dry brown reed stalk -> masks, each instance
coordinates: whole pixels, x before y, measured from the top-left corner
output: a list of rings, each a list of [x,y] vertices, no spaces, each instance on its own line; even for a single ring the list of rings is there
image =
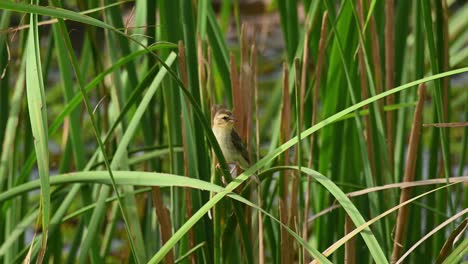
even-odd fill
[[[247,123],[248,128],[247,131],[248,131],[247,144],[249,153],[249,157],[252,162],[254,157],[252,149],[253,127],[252,116],[253,110],[257,115],[258,108],[256,104],[256,95],[258,98],[257,89],[257,56],[256,43],[257,31],[254,26],[252,36],[252,43],[250,46],[250,61],[249,68],[250,80],[250,84],[248,88],[250,97],[248,98],[249,102],[249,111]],[[259,160],[259,156],[260,155],[256,156],[256,160]]]
[[[206,66],[203,50],[203,42],[200,36],[197,33],[197,55],[198,65],[199,87],[200,91],[201,107],[204,112],[208,107],[209,110],[210,102],[206,87],[206,82],[207,78],[206,73],[206,69],[205,64]]]
[[[169,212],[163,203],[162,196],[160,189],[160,187],[156,186],[152,186],[152,201],[154,205],[157,218],[159,223],[162,243],[165,244],[171,238],[172,234],[171,229],[172,231],[170,216]],[[165,263],[174,263],[174,254],[172,248],[168,253],[165,258]]]
[[[289,81],[289,72],[288,67],[286,62],[283,62],[283,89],[281,113],[281,126],[280,141],[280,145],[287,141],[290,135],[290,108]],[[284,185],[283,199],[288,196],[288,177],[285,172],[284,181]],[[283,156],[284,160],[284,164],[285,166],[289,165],[289,149],[284,152]]]
[[[365,47],[363,47],[364,43],[360,43],[361,49],[360,47],[358,56],[359,62],[360,80],[361,86],[362,100],[369,98],[366,69],[365,63],[364,50]],[[373,149],[371,128],[370,115],[365,115],[365,126],[366,144],[368,155],[369,161],[370,163],[372,176],[375,177],[375,165]],[[358,3],[357,13],[358,13],[361,29],[364,29],[365,20],[364,15],[364,11],[363,0],[360,0]],[[370,109],[368,105],[367,105],[362,108],[366,109]]]
[[[260,132],[259,111],[259,106],[258,108],[259,102],[258,90],[257,77],[257,52],[258,52],[257,48],[256,39],[254,39],[254,43],[252,47],[252,60],[253,70],[252,68],[253,76],[254,93],[255,107],[255,121],[256,131],[255,129],[256,135],[256,157],[257,161],[260,160]]]
[[[413,181],[416,167],[417,155],[420,140],[422,117],[425,95],[425,84],[423,83],[419,86],[418,91],[419,99],[415,111],[408,147],[408,152],[403,182],[408,182]],[[409,207],[406,206],[399,209],[396,223],[396,227],[392,257],[392,263],[398,260],[402,252],[408,215]],[[401,191],[400,198],[400,204],[410,199],[411,192],[411,188],[406,188]]]
[[[237,87],[237,91],[233,91],[233,99],[235,95],[234,111],[233,109],[234,114],[238,120],[236,126],[241,136],[241,138],[246,139],[249,137],[248,124],[251,105],[252,92],[251,85],[251,78],[249,60],[248,33],[247,25],[243,23],[241,27],[240,44],[240,57],[239,82],[239,86]],[[250,145],[246,147],[250,149]]]
[[[232,89],[233,107],[232,111],[237,120],[235,124],[235,128],[239,133],[242,139],[244,138],[242,134],[243,128],[243,122],[239,122],[242,118],[242,113],[240,112],[244,108],[240,86],[239,74],[238,74],[236,62],[234,53],[230,51],[230,76]],[[238,172],[238,165],[236,170]]]
[[[289,225],[293,231],[297,230],[294,223],[298,218],[298,188],[300,177],[301,176],[300,171],[295,172],[298,175],[291,177],[291,193],[289,211]],[[298,93],[300,93],[301,81],[301,66],[299,58],[294,59],[295,75],[295,88],[296,98],[298,98]],[[296,144],[295,158],[300,167],[301,161],[298,157],[303,155],[299,155],[299,146],[302,142],[301,140]],[[297,134],[299,135],[302,130],[301,122],[301,118],[299,121]],[[291,239],[290,247],[293,249],[295,240]],[[299,109],[302,102],[296,100],[296,104],[299,104]],[[298,109],[296,106],[296,110]]]
[[[315,125],[317,120],[318,105],[318,101],[320,86],[324,57],[325,52],[318,52],[317,65],[315,71],[315,84],[313,94],[311,91],[313,105],[312,114],[311,126]],[[322,21],[320,37],[319,42],[319,51],[324,51],[326,46],[327,26],[328,13],[329,12],[325,11],[322,17]],[[305,201],[304,220],[308,218],[311,198],[310,194],[311,182],[311,177],[307,177],[307,184],[305,197]],[[310,146],[308,166],[309,168],[313,168],[313,148],[315,141],[314,142],[317,131],[310,136]],[[302,229],[302,237],[306,242],[308,239],[308,221],[304,221]],[[305,263],[310,259],[306,253],[306,249],[303,249],[303,262]]]
[[[453,128],[462,127],[466,127],[468,126],[468,122],[452,122],[450,123],[437,123],[427,124],[423,124],[423,127],[434,127],[443,128],[448,127]]]
[[[442,42],[442,54],[440,72],[449,71],[449,45],[448,40],[449,42],[448,21],[448,12],[447,5],[446,1],[442,1],[442,10],[439,11],[442,12],[442,25],[440,25],[442,28],[442,33],[443,37]],[[442,122],[446,122],[450,118],[449,115],[449,79],[450,78],[446,77],[441,79],[442,85]],[[442,158],[440,162],[441,171],[440,175],[443,175],[445,165]],[[445,131],[448,138],[450,134],[450,129],[446,127]],[[450,175],[446,175],[446,177],[450,177]]]
[[[280,144],[282,144],[288,140],[290,136],[290,129],[291,107],[289,89],[289,74],[287,62],[283,62],[283,91],[281,113],[281,123]],[[283,224],[288,225],[289,221],[287,204],[289,199],[289,193],[288,189],[289,185],[289,173],[287,170],[283,175],[283,192],[280,196],[280,219]],[[283,228],[281,228],[281,255],[282,263],[290,263],[291,258],[290,255],[292,251],[290,245],[289,240],[290,240],[288,232]],[[283,163],[285,166],[289,165],[289,149],[284,152],[283,157]]]
[[[345,250],[344,263],[348,264],[352,264],[356,263],[356,247],[355,238],[353,237],[346,243],[345,244]],[[351,231],[355,229],[355,226],[352,221],[348,214],[345,214],[345,234],[347,234],[351,232]]]
[[[162,243],[165,245],[172,235],[171,229],[172,230],[169,212],[164,205],[162,200],[162,196],[160,191],[160,187],[156,186],[152,186],[152,196],[158,221],[159,221]],[[172,248],[165,257],[165,263],[169,264],[174,262],[174,254]]]
[[[281,263],[290,263],[290,259],[289,254],[290,254],[289,245],[289,237],[286,230],[282,227],[280,232],[281,236],[280,242],[281,258]],[[281,198],[279,201],[279,207],[280,221],[284,224],[286,225],[288,221],[287,210],[285,207],[285,203]]]
[[[240,92],[240,85],[235,56],[232,51],[231,53],[230,51],[230,74],[232,90],[233,106],[234,106],[232,110],[234,115],[237,119],[240,119],[239,113],[237,112],[239,108],[242,108],[242,102]],[[243,122],[236,122],[235,127],[238,132],[241,133],[242,123]]]
[[[178,42],[179,56],[179,67],[182,81],[185,87],[188,87],[188,81],[186,67],[186,62],[184,46],[181,40]],[[188,151],[187,146],[186,129],[181,115],[181,126],[183,149],[184,171],[184,175],[189,176]],[[193,215],[191,192],[190,188],[184,188],[185,194],[185,201],[187,206],[186,213],[187,219]],[[191,249],[195,247],[195,241],[194,232],[191,228],[188,235],[189,239],[189,248]],[[196,263],[196,251],[195,253],[190,255],[190,263]],[[187,101],[186,104],[188,106],[190,105]]]
[[[385,3],[385,20],[386,18],[385,27],[385,59],[386,81],[386,90],[391,90],[394,86],[394,73],[395,69],[394,64],[395,34],[394,23],[394,7],[395,5],[394,0],[386,0]],[[387,140],[388,150],[389,166],[391,174],[393,175],[393,168],[394,160],[393,156],[394,148],[394,120],[393,111],[388,111],[386,114]],[[394,93],[386,97],[386,105],[393,105],[395,100]]]
[[[207,70],[207,89],[209,92],[209,100],[210,100],[208,104],[210,108],[211,109],[214,104],[215,100],[214,80],[210,66],[211,64],[212,66],[212,53],[211,48],[212,47],[208,46],[207,51],[207,65],[208,63]],[[213,120],[214,117],[214,113],[211,113],[211,117],[210,120]]]
[[[248,31],[248,27],[244,22],[241,27],[241,35],[240,39],[241,49],[241,55],[239,75],[240,89],[238,93],[236,93],[239,97],[242,104],[238,107],[235,103],[235,116],[239,119],[237,123],[241,123],[241,126],[239,130],[241,136],[247,143],[247,148],[250,154],[251,150],[250,142],[251,128],[251,122],[252,104],[253,92],[251,72],[251,68],[249,56]]]
[[[180,73],[182,81],[187,88],[188,81],[188,78],[186,69],[185,56],[185,50],[182,39],[178,42],[179,60]]]

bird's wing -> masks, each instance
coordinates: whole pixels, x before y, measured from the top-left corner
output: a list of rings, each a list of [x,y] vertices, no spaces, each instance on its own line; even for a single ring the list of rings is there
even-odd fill
[[[249,165],[250,163],[249,156],[247,150],[243,144],[241,139],[237,132],[236,133],[235,129],[232,129],[231,135],[231,139],[234,146],[237,150],[239,150],[242,156],[247,162]]]

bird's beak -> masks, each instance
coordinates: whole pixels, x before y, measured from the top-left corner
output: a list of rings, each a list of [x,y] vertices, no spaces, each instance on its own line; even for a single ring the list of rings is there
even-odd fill
[[[230,116],[230,120],[229,121],[233,123],[237,122],[237,120],[234,116]]]

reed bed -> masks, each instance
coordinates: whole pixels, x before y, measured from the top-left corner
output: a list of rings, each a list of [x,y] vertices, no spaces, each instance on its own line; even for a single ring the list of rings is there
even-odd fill
[[[0,1],[0,215],[0,260],[4,263],[415,263],[454,263],[462,260],[466,251],[467,203],[468,89],[468,4],[457,0],[413,1],[296,1],[258,1],[256,6],[246,1],[169,0],[155,1],[50,1]],[[238,121],[236,126],[254,162],[247,171],[231,171],[211,130],[213,111],[220,104],[232,109]],[[279,51],[268,56],[268,45],[280,43]],[[261,25],[262,17],[271,17],[271,25]],[[252,180],[254,173],[262,181],[258,184]],[[282,37],[274,38],[275,29]]]

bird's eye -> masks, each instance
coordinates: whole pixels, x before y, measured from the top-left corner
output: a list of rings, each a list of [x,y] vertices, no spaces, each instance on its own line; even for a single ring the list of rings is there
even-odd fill
[[[224,116],[223,118],[224,120],[228,120],[228,116]]]

